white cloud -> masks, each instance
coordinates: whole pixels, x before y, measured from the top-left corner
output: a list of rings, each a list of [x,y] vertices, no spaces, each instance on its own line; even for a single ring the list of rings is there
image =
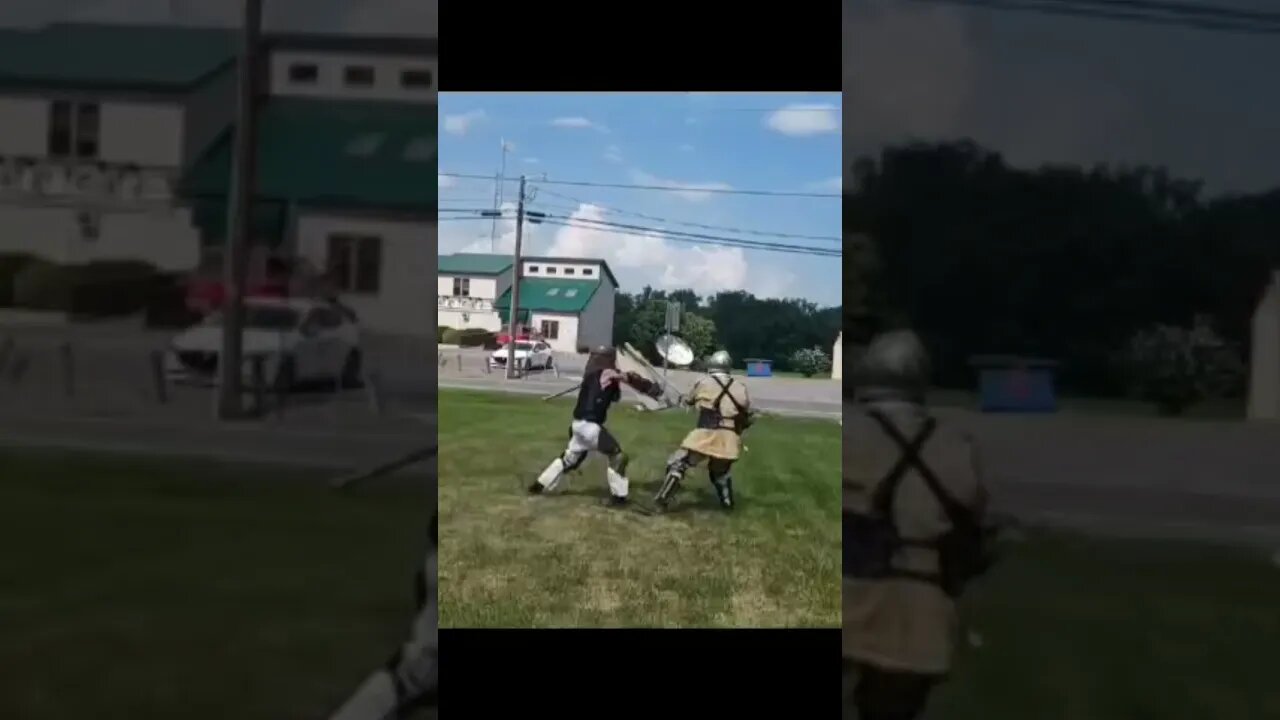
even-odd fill
[[[604,159],[613,163],[623,163],[623,158],[621,150],[617,145],[611,145],[605,150]]]
[[[632,178],[638,184],[670,188],[677,191],[672,194],[691,202],[699,203],[705,202],[716,196],[716,191],[731,190],[733,186],[722,182],[687,182],[665,179],[654,176],[639,170],[632,170]]]
[[[456,186],[456,180],[454,177],[446,175],[438,174],[438,188],[451,188]]]
[[[402,34],[436,36],[438,27],[438,2],[424,2],[420,0],[364,0],[356,3],[346,3],[350,8],[345,16],[343,26],[346,31],[404,35]]]
[[[645,285],[668,290],[691,288],[702,295],[744,289],[762,297],[788,297],[796,279],[793,273],[777,268],[776,263],[763,261],[752,263],[743,249],[674,241],[660,231],[618,231],[598,223],[615,221],[605,207],[594,204],[581,204],[570,215],[572,227],[526,224],[522,241],[525,254],[597,258],[605,260],[619,277],[625,292],[637,292]],[[509,254],[513,252],[515,236],[515,203],[503,203],[505,219],[497,221],[495,241],[493,223],[476,220],[443,222],[440,226],[440,250],[442,254],[468,252]]]
[[[839,193],[843,192],[843,176],[837,176],[828,179],[810,184],[809,187],[814,190],[834,192]]]
[[[444,127],[445,131],[451,134],[460,135],[464,135],[475,125],[487,119],[486,113],[482,110],[477,109],[463,113],[445,116]]]
[[[553,256],[594,257],[606,260],[615,271],[637,285],[626,288],[634,293],[643,283],[667,290],[690,288],[704,295],[722,291],[749,288],[748,282],[755,274],[750,271],[743,249],[673,242],[660,232],[630,232],[623,234],[595,223],[611,221],[604,207],[584,203],[570,216],[576,227],[561,227],[555,234],[546,253]],[[786,278],[778,278],[780,286],[786,284]]]
[[[610,132],[605,126],[598,124],[587,118],[579,116],[569,116],[567,117],[559,117],[552,120],[550,124],[555,127],[569,129],[589,129],[604,133]]]
[[[801,137],[840,132],[841,122],[836,106],[829,104],[791,104],[768,115],[764,121],[766,127],[782,134],[795,137]]]

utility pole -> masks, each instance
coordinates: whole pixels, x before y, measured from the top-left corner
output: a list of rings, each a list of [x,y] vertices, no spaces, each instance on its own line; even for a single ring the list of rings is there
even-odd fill
[[[505,162],[507,153],[510,145],[502,137],[501,142],[501,151],[502,151],[500,168],[495,187],[495,192],[494,211],[500,211],[503,200],[503,190],[505,171]],[[496,253],[497,220],[496,215],[491,230],[491,253]]]
[[[514,378],[515,350],[518,334],[516,330],[518,324],[519,292],[519,286],[522,273],[521,251],[522,247],[522,230],[524,221],[525,184],[527,179],[521,175],[520,180],[517,210],[517,220],[513,262],[513,270],[512,293],[509,311],[509,339],[506,378],[510,379]]]
[[[224,261],[223,337],[218,369],[220,377],[218,415],[223,421],[242,417],[242,394],[244,295],[248,271],[248,247],[252,233],[253,201],[255,196],[258,84],[258,58],[262,25],[262,0],[244,0],[244,16],[242,30],[239,67],[239,86],[234,163],[232,171]]]

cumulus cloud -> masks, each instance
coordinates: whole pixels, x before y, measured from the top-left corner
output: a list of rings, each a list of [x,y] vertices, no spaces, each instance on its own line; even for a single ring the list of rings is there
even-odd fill
[[[604,207],[583,203],[570,217],[576,227],[559,227],[548,249],[549,255],[575,257],[600,257],[621,273],[663,289],[691,288],[702,294],[745,288],[748,280],[748,263],[744,251],[738,248],[680,244],[672,241],[659,232],[639,232],[623,234],[595,223],[611,222]]]
[[[623,163],[623,158],[621,150],[617,145],[611,145],[605,150],[604,159],[612,163]]]
[[[699,203],[705,202],[716,196],[716,191],[733,190],[732,186],[722,182],[686,182],[660,178],[639,170],[632,170],[632,178],[636,184],[670,188],[676,191],[673,194],[690,202]]]
[[[342,4],[347,8],[343,24],[344,29],[364,33],[405,34],[436,36],[438,27],[438,2],[418,0],[365,0],[355,3],[348,1]]]
[[[577,116],[567,116],[554,118],[550,124],[554,127],[569,129],[589,129],[604,133],[608,132],[608,128],[585,117]]]
[[[477,124],[487,120],[487,114],[482,110],[477,109],[458,114],[446,115],[444,122],[444,130],[451,134],[460,135],[464,135]]]
[[[809,184],[809,187],[816,191],[825,191],[838,193],[843,192],[844,184],[842,175]]]
[[[839,133],[842,126],[837,106],[829,104],[792,104],[768,114],[764,120],[765,126],[772,130],[785,135],[796,137],[804,137],[822,134]]]
[[[597,258],[605,260],[619,277],[626,291],[635,292],[645,285],[668,290],[691,288],[703,295],[743,289],[762,297],[785,297],[794,286],[795,276],[766,261],[751,262],[743,249],[675,241],[660,231],[620,231],[599,223],[616,221],[604,206],[584,203],[570,214],[569,226],[526,224],[522,241],[526,253],[552,256]],[[513,252],[515,238],[514,203],[504,203],[504,219],[497,221],[495,241],[493,224],[481,221],[442,222],[440,228],[440,253],[468,252],[509,254]]]

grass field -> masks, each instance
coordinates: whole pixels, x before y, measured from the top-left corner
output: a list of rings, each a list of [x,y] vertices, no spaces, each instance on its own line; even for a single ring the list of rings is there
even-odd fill
[[[963,647],[954,678],[942,687],[932,702],[927,720],[1187,720],[1202,718],[1247,719],[1280,718],[1280,683],[1276,682],[1277,659],[1280,655],[1280,569],[1265,552],[1224,549],[1181,543],[1096,540],[1061,534],[1033,533],[1027,542],[1008,547],[1003,563],[966,598],[970,629],[981,642]]]
[[[838,626],[840,611],[840,426],[828,422],[764,418],[746,435],[747,452],[734,470],[738,506],[730,516],[715,507],[705,469],[690,471],[673,513],[659,518],[603,508],[599,502],[607,495],[604,459],[594,455],[551,496],[529,497],[524,489],[564,447],[573,403],[491,393],[443,391],[439,394],[441,624],[447,627],[550,627],[647,626],[687,627]],[[675,411],[644,415],[621,403],[611,411],[608,426],[632,458],[629,470],[633,497],[647,503],[657,489],[667,458],[693,424],[693,415]]]
[[[343,495],[334,493],[314,474],[212,466],[206,462],[142,461],[0,451],[0,639],[0,717],[28,720],[100,718],[297,719],[326,717],[404,638],[413,614],[412,575],[420,564],[427,518],[425,483],[405,478]]]

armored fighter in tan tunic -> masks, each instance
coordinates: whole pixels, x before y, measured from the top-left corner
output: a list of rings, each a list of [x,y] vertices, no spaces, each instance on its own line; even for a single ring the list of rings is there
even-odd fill
[[[730,375],[731,359],[726,351],[721,350],[712,354],[706,363],[708,374],[698,380],[682,400],[683,404],[695,407],[698,411],[697,427],[687,434],[680,447],[669,459],[663,483],[655,499],[655,505],[662,511],[668,507],[686,471],[706,460],[709,476],[720,505],[728,511],[734,506],[731,468],[742,452],[741,434],[754,422],[755,413],[751,410],[749,394],[744,383]]]
[[[958,634],[957,600],[966,582],[984,571],[989,561],[982,518],[986,497],[974,442],[965,434],[938,422],[923,404],[930,369],[923,346],[916,334],[901,330],[876,337],[853,372],[853,403],[845,405],[843,438],[843,656],[846,714],[856,707],[860,720],[910,720],[920,717],[932,688],[949,674]]]

